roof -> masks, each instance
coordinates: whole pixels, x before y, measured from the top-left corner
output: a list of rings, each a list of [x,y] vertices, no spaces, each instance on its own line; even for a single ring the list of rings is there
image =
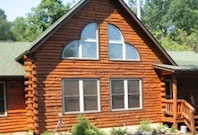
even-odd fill
[[[49,38],[60,28],[73,16],[81,10],[90,0],[80,0],[77,4],[64,15],[59,19],[52,25],[47,29],[31,44],[31,48],[26,52],[24,53],[32,53]],[[132,11],[126,4],[123,0],[114,0],[114,1],[119,3],[125,10],[129,15],[137,24],[140,28],[149,38],[152,42],[160,51],[164,56],[170,63],[171,64],[176,65],[176,64],[163,48],[157,41],[153,36],[146,28],[142,23],[136,16]],[[19,55],[19,59],[23,57],[22,54],[20,57]]]
[[[197,66],[198,68],[198,53],[196,53],[192,51],[168,51],[168,53],[173,59],[177,64],[177,65],[184,66],[192,66],[196,67]]]
[[[24,42],[0,42],[0,77],[5,76],[24,76],[25,74],[24,68],[23,65],[22,65],[15,60],[18,56],[26,50],[28,50],[30,46],[30,43]]]
[[[164,70],[172,72],[186,72],[191,73],[189,72],[193,73],[198,72],[198,53],[196,53],[192,51],[168,51],[168,53],[173,59],[177,64],[178,66],[162,64],[154,64],[154,67],[158,69]]]

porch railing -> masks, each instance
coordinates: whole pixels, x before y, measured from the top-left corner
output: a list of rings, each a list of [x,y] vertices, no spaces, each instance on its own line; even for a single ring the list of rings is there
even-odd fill
[[[182,121],[183,122],[187,125],[190,131],[194,133],[195,131],[195,125],[194,120],[195,108],[186,101],[182,99],[177,100],[177,106],[175,107],[174,106],[173,100],[166,100],[166,99],[162,101],[163,105],[163,111],[165,118],[166,116],[168,121],[169,119],[171,122],[175,122],[174,121],[178,123]],[[174,114],[174,108],[175,108],[177,108],[175,117]]]

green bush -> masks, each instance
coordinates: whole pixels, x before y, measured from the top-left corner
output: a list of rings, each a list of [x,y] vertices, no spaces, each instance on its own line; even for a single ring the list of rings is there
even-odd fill
[[[71,131],[72,133],[72,135],[103,135],[105,134],[96,127],[96,126],[91,123],[90,123],[88,119],[81,115],[79,116],[78,117],[78,122],[77,124],[73,126]]]
[[[119,128],[118,129],[112,128],[110,132],[111,134],[112,135],[123,135],[127,134],[127,129],[123,129]]]
[[[45,132],[40,135],[52,135],[52,133],[45,131],[47,132]]]
[[[143,131],[149,132],[152,131],[151,124],[151,122],[146,120],[145,121],[141,121],[140,124],[140,130]]]

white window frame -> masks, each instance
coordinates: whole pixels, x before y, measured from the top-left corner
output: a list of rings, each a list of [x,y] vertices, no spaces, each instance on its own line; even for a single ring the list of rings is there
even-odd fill
[[[109,54],[109,58],[110,60],[114,60],[129,61],[140,61],[140,57],[139,53],[136,48],[133,47],[136,51],[138,54],[138,59],[127,59],[127,53],[126,49],[127,43],[126,43],[122,33],[120,29],[116,26],[112,24],[107,24],[110,25],[111,25],[118,29],[121,36],[121,40],[115,40],[109,39],[109,35],[108,38],[108,44],[109,52],[108,50]],[[116,44],[122,44],[122,58],[121,59],[119,58],[110,58],[110,45],[111,43]],[[131,43],[130,45],[132,46]]]
[[[0,118],[1,117],[7,116],[7,107],[6,94],[6,89],[5,82],[0,81],[0,84],[3,84],[3,88],[4,94],[3,99],[4,97],[3,101],[4,99],[4,110],[5,110],[4,114],[0,114]]]
[[[97,24],[96,35],[96,39],[92,38],[83,39],[79,39],[78,44],[79,42],[79,48],[78,52],[79,50],[78,54],[79,52],[79,57],[64,57],[64,52],[67,46],[63,49],[62,55],[62,59],[80,59],[87,60],[85,59],[90,60],[99,60],[99,34],[98,27],[99,27],[97,22],[94,22],[90,23],[85,26],[81,32],[86,28],[86,26],[91,25],[89,24],[95,23]],[[83,57],[83,53],[82,42],[92,42],[96,43],[96,58],[93,58]],[[71,43],[70,41],[69,45]]]
[[[69,114],[84,113],[88,113],[101,112],[101,108],[100,97],[100,83],[99,79],[95,79],[91,78],[89,79],[63,79],[62,82],[62,97],[63,113],[65,114]],[[75,111],[67,112],[64,110],[66,110],[65,106],[65,102],[64,87],[64,81],[66,81],[67,80],[75,80],[79,81],[79,107],[80,111]],[[84,97],[83,92],[84,94],[83,87],[83,81],[85,80],[96,80],[97,82],[97,89],[98,101],[97,99],[98,105],[98,110],[86,111],[85,112],[84,103]]]
[[[133,110],[139,110],[143,109],[143,102],[142,87],[142,79],[136,79],[132,78],[134,79],[110,79],[110,92],[111,106],[111,110],[114,111],[118,111]],[[112,99],[112,91],[111,84],[112,80],[119,80],[124,81],[124,108],[114,109],[113,110]],[[134,80],[139,81],[139,103],[140,101],[139,107],[129,108],[128,103],[129,99],[128,101],[128,81],[131,81],[129,80]]]

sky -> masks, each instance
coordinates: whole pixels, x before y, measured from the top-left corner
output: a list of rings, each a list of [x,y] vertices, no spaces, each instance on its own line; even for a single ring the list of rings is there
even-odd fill
[[[17,18],[15,17],[21,17],[21,16],[25,17],[27,13],[29,13],[33,7],[35,7],[42,1],[40,0],[0,0],[0,8],[4,10],[6,15],[7,15],[7,20],[9,21],[13,21]],[[68,2],[77,2],[80,0],[62,0],[63,4],[66,4]],[[128,0],[124,0],[126,1]]]

